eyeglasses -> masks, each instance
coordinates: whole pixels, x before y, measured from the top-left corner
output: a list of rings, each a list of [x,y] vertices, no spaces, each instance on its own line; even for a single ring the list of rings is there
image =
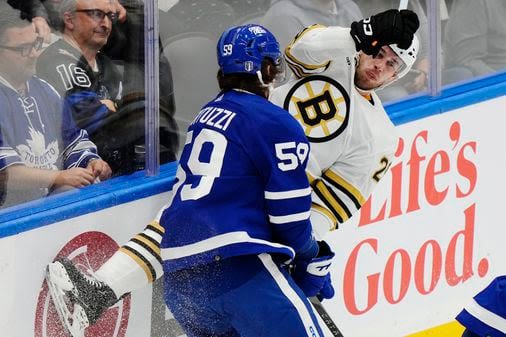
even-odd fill
[[[75,10],[75,12],[80,12],[84,13],[92,19],[97,22],[101,22],[106,16],[110,19],[112,23],[116,22],[118,18],[118,14],[119,13],[110,11],[111,12],[104,12],[103,10],[97,9],[82,9],[78,10]]]
[[[28,56],[31,54],[32,50],[38,51],[42,49],[44,41],[42,37],[37,37],[33,43],[29,43],[17,46],[10,46],[0,45],[0,48],[18,52],[24,57]]]

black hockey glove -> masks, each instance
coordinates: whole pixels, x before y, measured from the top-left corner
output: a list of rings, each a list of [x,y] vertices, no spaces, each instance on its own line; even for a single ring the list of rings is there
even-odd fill
[[[406,49],[411,45],[414,35],[420,25],[417,14],[410,10],[401,10],[391,9],[377,14],[370,17],[351,24],[351,35],[355,42],[357,51],[361,50],[365,53],[373,56],[377,55],[382,46],[392,44],[397,44],[399,48]]]
[[[329,245],[324,241],[318,241],[319,248],[319,252],[317,256],[309,261],[299,260],[295,259],[294,264],[294,269],[292,276],[295,282],[301,289],[307,297],[311,297],[318,296],[325,299],[332,298],[334,295],[334,289],[332,285],[329,271],[334,255]]]

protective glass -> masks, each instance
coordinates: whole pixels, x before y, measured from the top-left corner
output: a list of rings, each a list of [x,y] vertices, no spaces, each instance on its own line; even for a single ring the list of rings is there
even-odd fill
[[[118,13],[110,11],[111,12],[105,12],[99,9],[81,9],[79,10],[75,10],[75,12],[82,13],[84,13],[92,19],[97,22],[101,22],[106,16],[110,19],[112,23],[116,23],[118,18]]]
[[[31,54],[32,50],[38,51],[42,49],[44,41],[42,37],[37,37],[33,43],[30,43],[17,46],[10,46],[0,45],[0,48],[18,52],[24,57],[28,56]]]

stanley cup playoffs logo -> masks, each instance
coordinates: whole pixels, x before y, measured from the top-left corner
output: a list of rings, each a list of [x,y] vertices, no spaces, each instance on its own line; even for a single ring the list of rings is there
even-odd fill
[[[69,259],[79,268],[84,272],[89,274],[96,270],[109,258],[114,254],[119,247],[115,241],[104,233],[98,232],[87,232],[77,236],[65,245],[54,259],[65,257]],[[130,295],[128,295],[106,311],[96,323],[88,327],[85,333],[85,337],[124,337],[126,332],[130,311]],[[38,299],[35,320],[34,337],[69,337],[59,319],[51,297],[48,288],[46,281],[44,281],[41,287]]]

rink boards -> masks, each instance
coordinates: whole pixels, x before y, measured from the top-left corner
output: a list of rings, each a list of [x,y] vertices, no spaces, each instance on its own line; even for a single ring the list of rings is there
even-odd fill
[[[506,121],[506,86],[502,79],[493,83],[481,82],[457,93],[449,91],[440,98],[421,98],[387,107],[397,125],[400,140],[390,172],[382,181],[360,213],[327,237],[337,254],[332,272],[336,297],[323,303],[346,337],[438,336],[457,337],[463,329],[453,320],[455,316],[477,291],[486,285],[494,276],[506,273],[506,251],[502,193],[506,188],[502,173],[506,164],[502,138]],[[0,329],[2,337],[50,337],[63,336],[43,278],[45,265],[58,256],[69,256],[86,267],[95,270],[123,243],[146,225],[167,200],[174,173],[174,165],[166,165],[158,178],[143,178],[138,175],[91,188],[88,200],[59,199],[45,206],[36,203],[31,208],[0,215]],[[170,313],[165,309],[161,295],[161,283],[132,294],[113,307],[86,336],[106,337],[177,337],[180,333]]]

